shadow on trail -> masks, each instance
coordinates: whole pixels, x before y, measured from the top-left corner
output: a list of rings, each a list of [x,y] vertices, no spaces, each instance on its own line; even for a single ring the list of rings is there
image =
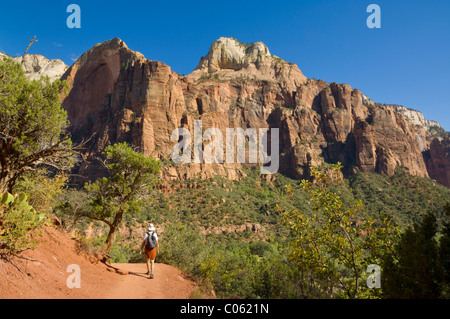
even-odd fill
[[[105,262],[102,262],[109,268],[107,269],[111,271],[113,270],[117,273],[123,275],[133,275],[145,278],[146,278],[147,280],[148,276],[144,271],[144,273],[140,273],[128,271],[120,270],[122,269],[112,266],[112,265]]]

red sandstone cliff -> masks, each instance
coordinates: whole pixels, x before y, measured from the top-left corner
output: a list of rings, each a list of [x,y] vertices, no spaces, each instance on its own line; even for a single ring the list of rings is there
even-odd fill
[[[225,128],[280,128],[280,171],[300,177],[307,175],[311,166],[326,162],[342,162],[347,173],[362,171],[392,174],[397,166],[404,165],[412,174],[433,178],[450,187],[448,141],[432,142],[427,128],[391,106],[367,103],[367,97],[347,84],[326,83],[320,80],[307,79],[297,66],[270,54],[269,50],[262,42],[246,45],[232,38],[221,38],[213,43],[210,50],[192,73],[185,77],[176,75],[165,63],[148,60],[141,54],[130,50],[123,41],[117,38],[95,46],[76,61],[63,76],[72,87],[63,104],[68,113],[75,142],[95,134],[85,161],[80,168],[80,173],[95,177],[101,174],[93,159],[110,143],[126,141],[147,155],[170,160],[171,151],[177,141],[171,141],[171,133],[175,128],[186,127],[193,133],[194,120],[202,120],[203,128],[220,128],[225,138]],[[206,178],[216,174],[233,179],[239,178],[243,173],[241,164],[181,164],[166,167],[163,174],[166,179],[188,178],[195,176]]]

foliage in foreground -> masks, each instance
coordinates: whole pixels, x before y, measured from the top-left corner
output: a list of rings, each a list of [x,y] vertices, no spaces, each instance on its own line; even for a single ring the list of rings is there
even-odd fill
[[[313,216],[306,216],[302,211],[292,210],[284,214],[284,220],[292,233],[290,258],[299,268],[310,273],[310,282],[321,295],[342,298],[349,298],[368,297],[377,291],[371,290],[366,286],[367,275],[364,275],[368,266],[374,264],[381,264],[382,255],[391,251],[399,231],[386,216],[376,221],[370,218],[365,220],[359,212],[363,209],[362,204],[357,200],[346,209],[339,195],[329,190],[329,185],[336,181],[342,180],[341,168],[340,164],[335,164],[324,170],[313,167],[311,173],[313,180],[312,182],[306,180],[302,181],[302,187],[309,195],[314,212]]]
[[[27,79],[21,65],[8,58],[0,58],[0,168],[0,193],[7,191],[13,193],[17,182],[25,173],[32,172],[38,167],[50,167],[56,170],[68,170],[72,167],[74,150],[72,147],[70,137],[66,132],[68,124],[66,111],[61,107],[60,94],[66,84],[58,80],[52,83],[46,78],[31,81]]]
[[[14,195],[7,192],[5,192],[2,196],[0,204],[0,255],[16,254],[28,249],[36,248],[37,241],[32,238],[32,233],[39,229],[44,223],[46,219],[46,215],[42,213],[38,214],[33,207],[29,205],[27,195],[23,193]]]
[[[421,221],[408,228],[402,235],[400,239],[396,244],[395,249],[392,254],[386,254],[384,257],[383,266],[384,272],[381,278],[384,296],[387,298],[399,298],[403,299],[450,298],[450,223],[444,223],[441,237],[437,239],[438,230],[438,226],[435,214],[429,213],[422,217]],[[450,207],[447,206],[448,213],[450,213]]]
[[[66,83],[58,80],[51,83],[48,77],[37,80],[28,80],[21,66],[10,58],[4,56],[0,61],[0,193],[3,197],[0,208],[0,251],[1,255],[16,254],[27,249],[34,248],[37,242],[36,235],[45,221],[46,213],[50,212],[57,195],[62,189],[66,181],[64,173],[54,174],[67,171],[73,166],[73,156],[76,148],[72,147],[70,137],[66,131],[68,124],[66,111],[61,107],[60,96],[63,89],[67,87]],[[49,176],[50,168],[53,173]]]
[[[275,243],[256,241],[246,242],[242,241],[238,242],[232,240],[222,241],[215,240],[199,233],[196,228],[180,223],[170,223],[161,237],[161,254],[157,261],[174,265],[186,273],[190,275],[204,286],[214,290],[220,298],[229,298],[235,296],[254,299],[259,298],[275,299],[280,298],[303,298],[309,296],[305,284],[302,280],[300,272],[289,261],[283,247]]]
[[[410,176],[400,171],[391,177],[368,174],[358,175],[359,181],[350,183],[339,178],[332,179],[323,190],[318,183],[309,182],[310,188],[304,188],[308,183],[290,179],[280,175],[272,182],[263,181],[257,173],[249,171],[246,178],[239,181],[230,181],[217,177],[206,180],[179,181],[170,184],[171,193],[157,192],[152,202],[145,202],[139,211],[124,216],[124,221],[131,228],[153,221],[165,229],[160,237],[161,252],[157,260],[177,267],[216,292],[217,296],[225,298],[236,296],[247,298],[360,298],[383,296],[380,290],[363,291],[366,287],[367,269],[368,263],[378,263],[384,270],[381,253],[387,248],[383,236],[390,233],[383,232],[392,219],[383,219],[377,205],[382,205],[391,216],[406,223],[423,214],[421,197],[425,202],[425,207],[439,212],[443,204],[450,199],[450,193],[448,189],[427,180]],[[356,246],[354,256],[361,256],[361,251],[371,251],[372,259],[365,255],[366,260],[356,259],[355,265],[360,265],[361,273],[358,279],[359,293],[355,294],[356,281],[352,275],[352,263],[344,260],[353,254],[347,251],[333,256],[324,254],[330,261],[334,260],[332,272],[319,274],[314,268],[302,267],[294,257],[296,236],[282,220],[281,212],[302,212],[303,219],[317,218],[311,191],[322,192],[315,197],[330,200],[334,207],[342,201],[341,213],[349,233],[363,234],[367,237],[359,236],[351,237]],[[116,262],[143,262],[136,246],[137,239],[118,237],[110,252]],[[264,225],[265,231],[256,233],[248,230],[242,232],[224,231],[217,234],[205,232],[215,227],[238,225],[249,221]],[[90,194],[71,190],[64,195],[72,200],[70,212],[82,211],[83,202],[87,204]],[[348,249],[351,245],[342,229],[336,224],[325,225],[325,230],[315,227],[315,231],[335,230],[337,234],[327,235]],[[406,202],[409,208],[417,206],[417,213],[410,215],[406,209],[396,215],[395,210],[402,204],[395,201],[396,188],[400,190],[399,200]],[[377,204],[373,193],[383,186],[386,190],[385,201]],[[90,224],[81,220],[72,220],[84,229]],[[99,246],[105,239],[105,235],[91,243]],[[359,198],[364,205],[356,205]],[[368,241],[371,235],[377,240]],[[377,232],[379,225],[384,226]],[[391,241],[391,250],[395,242]],[[65,216],[66,222],[71,219]]]
[[[144,201],[158,181],[157,175],[161,169],[161,164],[157,159],[147,157],[143,154],[135,151],[125,143],[119,143],[107,147],[104,152],[106,159],[104,164],[108,170],[109,176],[85,185],[87,196],[88,205],[82,206],[80,211],[76,212],[82,216],[105,223],[109,227],[109,231],[106,241],[106,254],[110,251],[115,241],[116,234],[125,214],[138,214],[143,206]],[[65,210],[72,207],[70,203],[66,203]]]

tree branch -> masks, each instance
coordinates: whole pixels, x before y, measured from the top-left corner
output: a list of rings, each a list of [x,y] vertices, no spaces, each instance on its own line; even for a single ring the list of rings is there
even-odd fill
[[[37,37],[35,35],[33,39],[29,39],[30,41],[30,42],[23,56],[22,61],[22,65],[24,62],[25,56],[26,56],[28,51],[33,43],[35,43],[39,41],[35,38]]]

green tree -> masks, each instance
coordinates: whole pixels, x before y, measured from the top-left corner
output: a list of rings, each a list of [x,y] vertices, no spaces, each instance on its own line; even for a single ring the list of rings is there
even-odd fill
[[[444,223],[444,227],[442,232],[442,236],[439,241],[439,261],[441,266],[442,272],[442,286],[443,284],[442,293],[442,297],[448,299],[450,298],[450,222]],[[445,206],[446,215],[450,217],[450,203],[447,203]]]
[[[439,244],[436,238],[438,228],[436,218],[433,213],[428,213],[422,217],[421,223],[416,223],[402,234],[401,238],[395,248],[395,253],[385,256],[384,269],[382,277],[383,293],[386,298],[412,298],[416,299],[437,298],[441,297],[442,287],[442,265],[439,259]],[[448,240],[448,233],[442,237],[441,244]],[[447,247],[448,243],[441,246],[441,248]]]
[[[310,273],[313,279],[314,290],[320,292],[317,297],[323,297],[327,296],[345,298],[368,297],[377,290],[368,290],[364,276],[368,265],[373,264],[380,264],[381,252],[389,250],[394,241],[398,229],[394,227],[388,218],[377,220],[370,219],[364,220],[361,213],[363,208],[359,201],[355,201],[345,209],[341,197],[336,193],[330,191],[330,187],[339,183],[343,178],[340,171],[342,167],[339,163],[330,166],[329,169],[320,169],[314,166],[311,170],[312,181],[302,180],[302,189],[308,194],[313,211],[313,215],[307,215],[295,209],[284,213],[284,221],[291,231],[291,250],[290,259],[305,272]],[[291,188],[287,187],[289,193]]]
[[[43,213],[51,213],[57,203],[58,196],[64,192],[68,179],[66,172],[60,172],[56,174],[50,174],[48,170],[43,168],[40,168],[35,171],[23,175],[17,182],[15,189],[19,193],[23,193],[27,195],[29,204],[38,212]]]
[[[0,193],[13,192],[17,180],[24,174],[34,170],[40,166],[44,166],[59,170],[69,170],[73,164],[72,157],[74,151],[71,147],[70,137],[66,132],[68,124],[66,111],[61,108],[60,93],[67,84],[58,80],[52,83],[46,78],[31,81],[27,79],[20,64],[16,63],[10,58],[0,58]]]
[[[101,179],[93,183],[89,183],[85,185],[86,192],[90,193],[91,199],[89,203],[90,211],[83,213],[89,218],[103,222],[107,224],[109,228],[109,232],[106,241],[106,252],[108,253],[114,243],[117,231],[125,213],[139,212],[143,201],[154,187],[159,180],[157,174],[159,174],[161,169],[161,165],[160,161],[153,158],[146,157],[141,153],[136,152],[129,146],[125,142],[106,147],[104,154],[106,158],[104,164],[109,172],[109,176]]]

